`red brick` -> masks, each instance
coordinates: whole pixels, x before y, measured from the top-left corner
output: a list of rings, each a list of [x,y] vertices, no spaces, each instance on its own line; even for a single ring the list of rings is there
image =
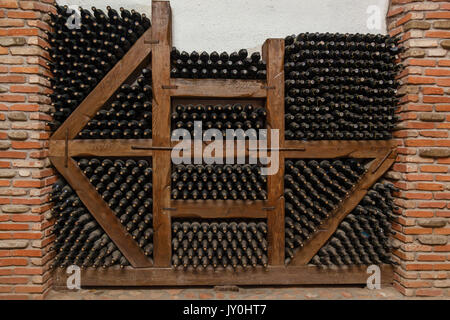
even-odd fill
[[[430,181],[434,180],[434,179],[433,175],[429,174],[406,174],[405,176],[407,181]]]
[[[446,181],[450,182],[450,175],[436,175],[436,181]]]
[[[37,12],[31,11],[8,11],[8,16],[9,18],[28,19],[34,19],[39,17],[41,15]]]
[[[428,137],[440,138],[444,138],[448,137],[448,132],[446,131],[427,131],[423,130],[425,131],[419,131],[419,133],[421,136]]]
[[[433,264],[422,264],[418,263],[416,264],[407,264],[405,267],[406,270],[433,270]]]
[[[407,59],[407,64],[413,66],[435,66],[436,64],[436,60],[426,59],[409,59],[408,61]]]
[[[0,284],[24,284],[28,283],[29,279],[26,277],[8,277],[6,278],[0,277]]]
[[[39,267],[18,267],[14,268],[14,274],[21,275],[38,275],[43,273],[43,269]]]
[[[419,254],[418,257],[418,261],[446,261],[446,257],[445,255],[431,254]]]
[[[412,14],[410,13],[408,13],[398,20],[397,19],[396,26],[399,26],[409,21],[410,19],[411,21]]]
[[[428,12],[430,13],[426,13],[426,19],[450,19],[450,12]]]
[[[44,291],[44,286],[41,285],[37,286],[33,286],[30,285],[26,286],[15,286],[15,292],[20,293],[43,293]]]
[[[431,234],[433,230],[430,228],[411,227],[405,227],[403,230],[404,234],[415,234],[419,235],[426,234]]]
[[[12,292],[12,291],[14,287],[12,286],[0,286],[0,293],[7,293]]]
[[[440,86],[450,86],[450,78],[436,78],[436,84]],[[450,97],[446,97],[449,98],[444,100],[446,101],[440,100],[443,102],[450,102]],[[439,102],[438,100],[437,102]]]
[[[10,68],[10,72],[13,73],[20,73],[35,74],[39,73],[39,67],[34,66],[30,67],[28,66],[23,66],[17,67],[19,66],[15,66]]]
[[[13,185],[14,187],[33,188],[38,188],[43,186],[44,184],[44,182],[40,180],[15,180],[13,181]]]
[[[19,93],[36,93],[40,91],[40,87],[39,86],[29,85],[12,85],[14,86],[10,86],[10,92]]]
[[[38,36],[39,34],[39,29],[37,28],[10,28],[8,29],[7,30],[7,34],[5,35],[14,36]]]
[[[9,75],[5,76],[0,76],[0,83],[24,83],[26,80],[27,79],[23,76],[17,75]]]
[[[40,142],[21,141],[14,141],[11,143],[11,147],[14,149],[38,149],[42,148],[42,146]]]
[[[405,216],[410,217],[426,218],[433,217],[434,215],[433,211],[419,210],[405,210],[404,213]]]
[[[433,289],[429,288],[431,289],[418,289],[415,291],[417,296],[422,296],[431,297],[442,296],[443,292],[443,290],[441,289]]]
[[[440,208],[442,209],[446,207],[446,202],[441,202],[423,201],[425,202],[420,202],[418,205],[419,208]]]
[[[26,250],[12,250],[13,256],[26,257],[41,257],[42,255],[42,251],[39,249],[30,249]]]
[[[444,263],[440,264],[435,264],[434,266],[434,270],[450,270],[450,263]]]
[[[415,187],[419,190],[436,191],[440,191],[444,190],[444,185],[437,183],[417,183]]]
[[[12,238],[17,239],[41,239],[42,236],[41,233],[31,232],[14,232],[16,233],[12,233]]]
[[[27,230],[29,229],[29,225],[27,224],[7,223],[0,223],[0,230]]]
[[[3,258],[1,259],[0,260],[0,266],[24,266],[28,264],[28,259],[22,258]]]
[[[450,105],[439,105],[435,107],[436,109],[436,111],[443,112],[450,112]]]
[[[434,231],[436,234],[445,235],[449,235],[450,233],[450,228],[435,228]]]
[[[435,78],[431,77],[415,76],[410,76],[406,78],[406,82],[412,84],[431,84],[435,83]]]
[[[25,102],[25,96],[23,95],[4,94],[3,94],[0,94],[0,101],[11,102]]]
[[[450,199],[450,192],[440,192],[438,193],[435,194],[435,199]]]
[[[434,31],[426,31],[425,33],[425,37],[434,38],[450,38],[450,31],[438,31],[432,30]]]
[[[434,246],[434,251],[439,252],[450,252],[450,244],[446,245],[440,246]]]
[[[14,151],[0,151],[0,158],[6,158],[21,159],[25,159],[27,156],[28,155],[24,152]]]
[[[0,3],[0,8],[10,8],[15,9],[13,8],[18,8],[18,4],[16,0],[2,0]]]
[[[438,65],[441,66],[448,66],[446,67],[450,66],[450,60],[442,59],[444,60],[438,60]]]
[[[426,165],[424,164],[420,166],[420,171],[423,172],[428,172],[445,173],[449,171],[449,170],[448,166],[434,165]]]

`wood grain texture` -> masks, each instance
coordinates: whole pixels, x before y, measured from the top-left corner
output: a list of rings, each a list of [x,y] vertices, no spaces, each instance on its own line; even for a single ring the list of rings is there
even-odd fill
[[[378,158],[372,161],[366,173],[361,178],[347,198],[343,200],[341,204],[332,215],[329,219],[324,222],[320,227],[320,231],[315,233],[311,239],[306,243],[304,247],[296,251],[295,256],[290,263],[292,265],[306,265],[335,232],[339,225],[345,218],[358,204],[366,194],[368,190],[390,167],[394,163],[396,156],[396,152],[391,152],[391,149],[387,149],[385,153]],[[378,165],[380,161],[389,153],[390,154],[379,167]],[[373,172],[371,171],[378,166],[378,169]]]
[[[363,140],[359,141],[333,140],[309,141],[299,141],[285,140],[283,148],[300,148],[304,150],[293,150],[285,151],[284,155],[287,158],[336,158],[340,157],[361,158],[375,158],[385,153],[386,150],[395,147],[397,143],[392,140],[373,140],[367,141]]]
[[[153,150],[138,149],[134,149],[134,147],[140,147],[144,148],[148,147],[152,147],[152,140],[119,139],[115,140],[105,139],[107,140],[88,139],[90,140],[68,140],[68,156],[71,157],[136,157],[145,157],[152,156]],[[65,146],[63,141],[55,140],[51,140],[49,146],[49,155],[55,157],[60,157],[64,156],[64,152]]]
[[[65,138],[66,129],[68,132],[68,139],[74,139],[77,135],[94,115],[107,103],[112,99],[113,95],[116,91],[123,84],[133,80],[141,70],[144,67],[149,63],[150,59],[151,45],[144,42],[152,33],[152,28],[149,28],[136,42],[121,59],[115,65],[79,105],[76,109],[56,131],[50,138],[52,140],[61,140]]]
[[[153,146],[160,147],[169,147],[171,132],[170,120],[171,98],[169,92],[161,87],[170,84],[170,52],[172,44],[171,7],[169,1],[152,1],[152,38],[160,43],[153,45],[152,53],[152,77],[153,95],[152,118]],[[170,215],[162,210],[169,205],[170,197],[170,178],[171,164],[170,151],[158,150],[154,151],[153,162],[153,172],[155,172],[153,182],[153,200],[154,248],[154,264],[158,267],[169,267],[171,264],[171,224]]]
[[[279,130],[279,144],[281,147],[284,143],[284,40],[280,39],[267,39],[262,48],[262,54],[267,66],[267,86],[275,88],[267,90],[267,98],[266,102],[267,116],[267,128]],[[283,184],[284,178],[284,159],[279,151],[273,151],[269,154],[274,154],[277,158],[278,164],[269,164],[272,166],[278,166],[278,171],[274,174],[268,176],[268,200],[276,209],[268,214],[268,221],[269,265],[284,265],[284,248],[285,244],[284,225],[284,197],[283,199],[284,188]],[[271,140],[274,139],[269,131],[268,138],[268,147],[271,147]]]
[[[170,81],[170,86],[176,86],[176,89],[164,89],[170,92],[170,95],[174,97],[206,97],[211,98],[215,97],[220,98],[265,98],[270,90],[263,88],[265,84],[263,81],[259,80],[226,79],[187,79],[175,78]]]
[[[151,262],[144,254],[142,250],[131,236],[125,229],[118,218],[114,214],[107,204],[79,168],[73,159],[69,159],[67,169],[64,165],[64,158],[60,157],[51,157],[51,162],[59,172],[67,181],[83,203],[98,223],[128,260],[133,267],[138,268],[153,266]]]
[[[217,218],[265,218],[272,212],[271,207],[267,201],[258,200],[254,201],[234,200],[170,200],[170,208],[173,208],[177,210],[169,210],[171,217],[196,218],[206,219]]]
[[[228,270],[218,269],[214,271],[205,270],[192,272],[177,271],[170,268],[158,268],[134,269],[130,268],[120,269],[112,268],[104,270],[90,268],[81,270],[81,286],[85,287],[96,286],[202,286],[225,285],[315,285],[323,284],[332,285],[344,285],[367,284],[367,266],[360,266],[322,269],[314,266],[273,266],[266,269],[259,267],[242,271],[235,272]],[[381,283],[386,286],[393,283],[393,267],[389,265],[381,265]],[[54,286],[66,288],[67,275],[65,270],[57,269],[54,274]]]

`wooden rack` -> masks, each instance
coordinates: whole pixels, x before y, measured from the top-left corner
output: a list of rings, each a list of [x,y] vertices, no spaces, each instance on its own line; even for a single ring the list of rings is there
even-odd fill
[[[112,268],[104,270],[82,269],[81,284],[86,286],[212,285],[228,284],[243,285],[334,284],[348,284],[365,283],[368,276],[364,267],[321,268],[307,265],[310,260],[327,241],[347,214],[359,203],[369,189],[391,166],[396,157],[395,146],[392,141],[284,141],[284,39],[267,39],[263,46],[263,57],[267,65],[267,80],[170,79],[170,51],[172,46],[171,11],[169,1],[152,1],[152,25],[110,71],[52,136],[50,140],[50,159],[61,175],[65,178],[100,225],[132,265],[124,269]],[[264,201],[212,201],[182,201],[170,199],[171,151],[173,144],[170,140],[171,132],[170,110],[172,98],[251,99],[264,99],[267,110],[267,129],[280,129],[279,170],[275,175],[268,176],[268,199]],[[368,170],[350,194],[306,245],[297,254],[287,267],[284,263],[285,238],[284,233],[284,159],[299,158],[335,158],[339,157],[371,159]],[[257,268],[240,272],[231,272],[223,270],[190,272],[176,271],[171,268],[171,221],[173,217],[196,218],[266,218],[268,223],[269,265],[267,269]],[[153,187],[154,251],[153,263],[147,258],[79,168],[73,157],[151,157],[153,169]],[[151,63],[153,92],[152,129],[152,140],[76,140],[76,136],[96,113],[107,103],[123,83],[131,83],[141,69]],[[382,268],[382,283],[391,282],[393,274],[391,266],[385,264]],[[58,269],[55,273],[56,285],[64,286],[67,276],[64,270]]]

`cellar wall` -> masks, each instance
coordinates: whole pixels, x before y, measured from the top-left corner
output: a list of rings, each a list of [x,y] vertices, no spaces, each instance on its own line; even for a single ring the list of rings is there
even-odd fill
[[[389,35],[402,37],[402,42],[406,50],[402,56],[402,63],[406,67],[399,77],[403,84],[400,90],[404,94],[398,111],[402,120],[395,135],[398,142],[398,159],[387,176],[396,180],[396,186],[400,189],[396,202],[402,214],[392,226],[398,232],[395,236],[397,249],[393,251],[397,265],[394,285],[399,291],[408,296],[444,296],[450,294],[450,176],[449,172],[450,156],[450,141],[449,136],[450,122],[450,98],[449,94],[450,78],[450,39],[450,3],[442,1],[417,1],[393,0],[387,15]]]
[[[0,299],[42,299],[51,286],[48,263],[52,256],[46,252],[53,238],[50,234],[50,227],[53,222],[49,220],[49,194],[52,185],[57,178],[48,158],[48,139],[50,134],[45,125],[50,118],[48,114],[50,99],[44,95],[49,93],[49,83],[46,79],[50,74],[46,65],[48,54],[44,49],[47,45],[45,31],[49,29],[47,12],[54,10],[49,1],[25,1],[5,0],[0,2],[0,209]]]
[[[305,32],[380,33],[386,34],[385,15],[387,11],[388,0],[316,0],[312,1],[284,0],[234,0],[230,1],[216,0],[173,0],[171,4],[173,19],[173,45],[181,49],[189,51],[196,50],[215,51],[234,51],[245,47],[251,51],[260,51],[262,43],[268,38],[283,38],[289,34]],[[118,10],[122,6],[150,15],[151,11],[150,0],[139,0],[128,2],[121,0],[114,0],[106,2],[102,0],[64,0],[59,4],[78,5],[88,8],[95,6],[104,9],[108,4]],[[367,28],[367,19],[375,12],[370,10],[375,10],[380,23],[372,29]]]
[[[387,175],[401,191],[396,195],[401,214],[393,226],[396,231],[394,256],[397,263],[394,286],[407,296],[444,296],[450,294],[450,176],[449,172],[450,146],[448,135],[450,115],[450,99],[449,94],[450,78],[450,7],[449,2],[392,0],[387,16],[387,28],[391,35],[400,35],[407,50],[401,57],[406,68],[401,75],[403,96],[399,113],[403,121],[395,135],[399,145],[397,162]],[[0,253],[0,299],[42,299],[51,286],[48,262],[52,257],[47,252],[51,241],[48,197],[52,183],[56,181],[55,172],[51,167],[47,155],[49,132],[44,123],[51,119],[47,114],[49,101],[47,97],[49,82],[44,78],[49,75],[46,63],[48,56],[43,48],[47,45],[44,31],[48,29],[46,13],[54,8],[46,1],[27,1],[5,0],[0,3]],[[192,18],[199,9],[199,1],[188,10],[181,5],[182,1],[171,1],[174,19],[174,45],[186,50],[199,49],[210,50],[233,50],[243,47],[256,48],[268,37],[279,37],[303,31],[366,32],[366,0],[361,5],[344,1],[339,6],[345,9],[345,19],[333,19],[331,13],[336,8],[315,1],[308,5],[326,8],[327,16],[310,23],[304,19],[299,23],[298,15],[282,15],[276,11],[288,6],[292,12],[294,1],[287,1],[286,6],[277,1],[258,2],[256,11],[271,15],[270,19],[254,14],[252,19],[242,25],[245,19],[237,18],[236,12],[244,12],[238,7],[235,12],[225,11],[229,17],[237,20],[234,33],[227,27],[219,26],[215,29],[201,28],[219,20],[211,13],[208,19]],[[242,30],[247,24],[266,29],[263,34],[252,33],[250,28],[242,37]],[[105,2],[81,2],[85,6],[97,5],[104,9]],[[315,8],[307,16],[312,19],[320,9]],[[214,40],[204,35],[199,30],[214,35]],[[189,28],[182,30],[187,21],[193,21]],[[148,8],[150,3],[135,8]],[[288,24],[281,28],[276,23]],[[384,33],[384,25],[382,30],[373,31]]]

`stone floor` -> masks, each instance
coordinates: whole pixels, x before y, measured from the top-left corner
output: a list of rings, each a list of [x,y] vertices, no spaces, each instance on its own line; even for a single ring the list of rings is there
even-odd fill
[[[403,299],[409,299],[401,294],[392,287],[385,287],[378,290],[370,290],[365,287],[350,287],[256,287],[206,288],[142,288],[124,289],[120,288],[116,289],[107,288],[85,289],[77,291],[52,291],[48,294],[47,299],[52,300],[112,300],[120,299],[147,300],[160,299],[164,300],[179,299],[193,300],[200,299],[249,299],[253,300],[268,299],[281,299],[285,300],[292,299],[298,300],[309,299],[315,300],[326,299],[344,300],[359,299],[382,299],[386,300]]]

